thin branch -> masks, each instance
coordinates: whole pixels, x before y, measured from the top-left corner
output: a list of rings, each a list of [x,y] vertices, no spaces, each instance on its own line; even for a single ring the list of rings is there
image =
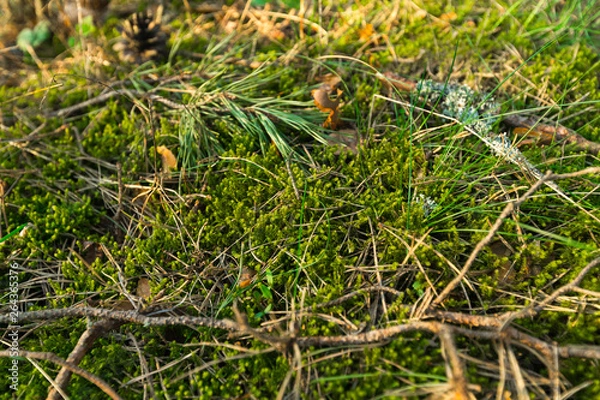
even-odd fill
[[[504,321],[503,326],[505,326],[514,320],[517,319],[532,317],[536,315],[544,309],[549,304],[565,293],[574,290],[581,282],[586,275],[595,267],[600,264],[600,256],[586,265],[579,273],[574,280],[554,291],[552,294],[536,305],[534,302],[517,312],[506,313],[503,319]]]
[[[451,383],[455,392],[455,398],[468,400],[467,399],[472,398],[472,396],[468,389],[468,383],[462,362],[458,354],[458,351],[455,345],[452,329],[447,326],[442,326],[439,333],[440,339],[443,345],[443,353],[450,364],[451,368],[451,375],[449,380]]]
[[[110,397],[115,400],[121,400],[121,398],[117,392],[109,386],[109,384],[95,375],[73,364],[66,361],[52,353],[46,352],[35,352],[20,350],[19,352],[19,356],[36,359],[46,360],[59,365],[79,375],[95,385]],[[11,357],[11,351],[0,351],[0,357]]]
[[[91,349],[97,338],[117,328],[124,323],[120,321],[110,320],[102,320],[94,323],[82,334],[73,350],[69,355],[66,361],[68,364],[77,366],[83,358]],[[63,366],[59,372],[55,380],[56,386],[65,391],[71,379],[72,371],[70,368]],[[47,400],[60,400],[62,397],[54,386],[50,391],[47,397]]]
[[[533,185],[518,199],[512,202],[508,203],[487,234],[476,246],[462,268],[460,272],[437,297],[431,304],[431,308],[437,308],[461,282],[464,278],[480,252],[490,242],[497,232],[506,218],[536,191],[548,180],[552,172],[548,172]]]
[[[354,335],[328,336],[319,336],[299,337],[294,341],[301,347],[311,347],[309,346],[322,347],[375,344],[385,344],[401,334],[416,331],[427,331],[436,334],[438,333],[442,324],[436,321],[414,321],[381,329],[372,330],[368,332]]]
[[[53,320],[65,317],[90,317],[110,319],[119,321],[136,323],[146,326],[157,326],[174,325],[199,326],[222,329],[229,331],[240,331],[237,325],[234,321],[227,319],[217,319],[201,317],[185,316],[151,317],[140,313],[136,311],[119,311],[107,309],[84,307],[74,307],[70,308],[22,312],[18,316],[18,321],[43,320]],[[6,314],[0,316],[0,324],[7,324],[11,323],[10,315]]]
[[[509,126],[513,128],[513,133],[530,138],[534,139],[541,144],[551,144],[555,142],[564,142],[575,145],[578,149],[583,150],[596,155],[600,154],[600,144],[586,139],[578,133],[559,124],[541,124],[539,119],[534,117],[523,117],[518,115],[510,114],[502,117],[502,121]]]
[[[470,315],[457,312],[439,311],[430,311],[427,316],[443,323],[451,323],[469,326],[470,328],[456,327],[453,328],[455,332],[468,337],[476,337],[490,340],[507,339],[513,340],[528,348],[533,348],[548,357],[553,356],[554,350],[561,358],[567,358],[574,357],[592,359],[600,359],[600,346],[586,345],[573,345],[559,346],[555,351],[554,345],[524,333],[510,326],[500,330],[504,322],[498,315],[484,316]],[[493,328],[492,329],[476,330],[471,328]]]

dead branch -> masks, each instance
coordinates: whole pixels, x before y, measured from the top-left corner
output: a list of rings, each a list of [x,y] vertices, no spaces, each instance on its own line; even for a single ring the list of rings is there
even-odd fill
[[[540,119],[533,117],[524,117],[517,115],[507,115],[502,118],[504,123],[513,128],[513,133],[520,136],[533,139],[540,144],[547,145],[556,142],[564,142],[570,144],[574,144],[578,149],[583,150],[596,155],[600,154],[600,144],[586,139],[582,136],[574,131],[558,124],[553,125],[540,123]]]
[[[451,369],[449,379],[455,393],[455,399],[467,400],[475,397],[468,391],[468,383],[462,362],[458,354],[458,351],[455,345],[452,330],[446,326],[442,326],[439,333],[439,336],[443,346],[443,353],[450,365]]]
[[[600,256],[586,265],[579,273],[574,280],[556,290],[549,296],[538,304],[536,306],[534,302],[517,312],[506,313],[504,317],[504,325],[505,325],[516,319],[526,318],[535,316],[545,308],[549,304],[565,293],[574,290],[581,282],[586,275],[595,267],[600,264]]]
[[[68,364],[78,366],[85,355],[89,352],[97,338],[117,328],[124,323],[120,321],[110,320],[102,320],[94,323],[85,331],[79,339],[77,344],[66,360]],[[64,390],[66,389],[70,381],[73,371],[63,365],[55,380],[56,386]],[[62,397],[54,386],[50,391],[47,397],[47,400],[60,400]]]
[[[352,345],[379,344],[384,344],[392,340],[399,335],[416,331],[425,331],[437,334],[442,324],[436,321],[412,321],[405,324],[396,325],[385,328],[373,330],[368,332],[354,335],[326,336],[321,336],[299,337],[294,340],[301,347],[308,347],[312,346],[319,347],[345,346]]]
[[[278,348],[286,348],[292,343],[296,343],[301,347],[315,346],[320,347],[347,345],[383,344],[402,334],[415,331],[427,331],[438,335],[441,326],[449,323],[468,326],[472,328],[493,328],[493,330],[477,330],[454,327],[455,332],[470,337],[477,337],[491,340],[509,338],[543,352],[548,352],[550,348],[548,343],[521,332],[511,327],[506,327],[500,331],[504,321],[498,316],[478,316],[456,312],[429,310],[425,317],[435,318],[435,321],[412,321],[405,324],[396,325],[359,334],[338,336],[278,337],[265,334],[259,330],[250,327],[238,310],[239,323],[228,319],[217,320],[209,318],[185,316],[163,317],[149,317],[134,311],[116,311],[105,309],[82,307],[53,310],[45,310],[19,313],[18,321],[35,320],[51,320],[66,317],[93,317],[104,318],[150,326],[183,325],[196,327],[201,326],[226,330],[236,334],[248,334],[263,342]],[[563,358],[574,357],[600,359],[600,346],[586,346],[568,345],[558,347],[558,355]],[[8,316],[0,316],[0,324],[8,324]]]
[[[518,199],[513,202],[508,203],[487,234],[476,246],[462,268],[460,272],[437,297],[432,303],[430,307],[431,309],[438,307],[459,284],[466,275],[477,256],[481,251],[492,239],[506,218],[525,201],[547,181],[551,175],[551,171],[547,173],[533,185]]]
[[[581,170],[570,173],[558,174],[553,174],[548,178],[552,180],[567,179],[577,177],[589,174],[599,174],[600,172],[600,167],[589,167]]]
[[[19,356],[30,358],[50,361],[63,367],[79,375],[95,385],[110,397],[115,400],[122,400],[118,393],[109,386],[108,383],[95,375],[71,363],[66,361],[52,353],[44,352],[35,352],[20,350],[19,352]],[[11,357],[11,351],[0,351],[0,357]]]
[[[71,307],[73,308],[55,309],[25,312],[18,313],[18,321],[35,320],[53,320],[65,317],[93,317],[140,324],[146,326],[156,326],[175,325],[198,326],[221,329],[229,331],[239,331],[237,324],[231,320],[227,319],[217,319],[201,317],[185,316],[151,317],[142,314],[136,311],[119,311],[107,309],[84,307]],[[6,314],[0,317],[0,324],[7,324],[11,323],[10,316]]]
[[[462,327],[454,327],[455,333],[470,337],[474,337],[491,340],[506,339],[510,339],[521,344],[526,348],[532,348],[546,355],[550,356],[554,349],[554,345],[524,333],[512,327],[505,327],[501,330],[504,321],[501,319],[501,315],[484,316],[470,315],[458,312],[440,311],[429,311],[427,316],[446,323],[451,323],[469,326],[469,329]],[[574,357],[592,359],[600,359],[600,346],[586,345],[566,345],[555,348],[559,357],[565,358]],[[470,328],[483,328],[492,328],[490,329],[476,330]]]

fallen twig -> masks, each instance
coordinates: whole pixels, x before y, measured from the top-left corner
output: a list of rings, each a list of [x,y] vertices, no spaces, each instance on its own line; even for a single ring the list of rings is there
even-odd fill
[[[600,154],[600,144],[586,139],[578,133],[559,124],[552,124],[554,125],[540,123],[540,120],[534,117],[525,117],[514,115],[506,115],[502,117],[502,121],[507,125],[513,128],[513,133],[517,135],[534,139],[537,143],[546,145],[556,142],[564,142],[575,145],[579,149],[596,155]]]
[[[144,315],[135,310],[127,311],[121,311],[106,309],[87,307],[73,307],[69,308],[21,312],[18,315],[18,321],[44,320],[53,320],[66,317],[90,317],[110,319],[126,322],[135,323],[147,326],[159,326],[174,325],[199,326],[222,329],[229,331],[239,331],[238,325],[234,321],[227,319],[217,319],[201,317],[185,316],[152,317]],[[9,314],[0,316],[0,324],[8,324],[12,322]]]
[[[443,346],[443,353],[450,365],[450,370],[448,373],[454,393],[456,399],[466,400],[475,398],[468,389],[468,384],[462,361],[458,355],[458,351],[455,345],[452,329],[444,326],[440,329],[439,336]]]
[[[117,328],[123,324],[123,322],[108,319],[95,322],[83,333],[79,339],[77,344],[66,360],[68,364],[77,366],[92,347],[97,338]],[[70,368],[63,365],[55,380],[56,385],[65,391],[69,383],[73,372]],[[61,394],[53,387],[47,396],[47,400],[58,400],[62,399]]]
[[[431,305],[431,309],[438,307],[459,284],[466,275],[477,256],[480,252],[492,239],[506,218],[536,191],[540,188],[551,175],[548,171],[544,176],[531,186],[529,190],[518,199],[513,202],[508,203],[489,231],[487,235],[477,244],[458,275],[456,276],[436,298]]]
[[[36,359],[46,360],[62,366],[64,368],[79,375],[95,385],[99,388],[111,398],[115,400],[121,400],[121,398],[117,392],[109,386],[109,384],[102,379],[91,373],[71,363],[66,361],[52,353],[44,352],[35,352],[20,350],[19,352],[19,356]],[[0,357],[11,357],[11,351],[0,351]]]

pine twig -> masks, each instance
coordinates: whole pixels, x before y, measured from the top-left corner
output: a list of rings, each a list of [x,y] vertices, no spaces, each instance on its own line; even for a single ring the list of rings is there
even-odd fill
[[[451,383],[454,393],[456,399],[464,400],[473,399],[474,397],[468,389],[468,383],[466,379],[466,375],[463,364],[459,356],[454,340],[452,329],[444,325],[440,330],[439,335],[441,341],[443,345],[443,353],[449,363],[451,368],[449,380]]]

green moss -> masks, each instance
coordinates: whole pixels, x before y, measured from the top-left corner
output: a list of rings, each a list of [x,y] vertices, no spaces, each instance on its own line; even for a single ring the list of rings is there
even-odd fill
[[[558,105],[546,115],[598,142],[598,54],[580,26],[569,29],[548,22],[567,22],[579,9],[571,4],[561,8],[524,1],[520,6],[471,2],[423,3],[421,11],[397,9],[394,21],[380,18],[393,11],[384,4],[335,5],[326,16],[305,15],[331,32],[347,23],[347,31],[324,42],[305,25],[305,39],[296,36],[300,27],[294,26],[283,41],[270,43],[259,35],[233,37],[200,60],[179,50],[169,65],[145,66],[134,71],[122,66],[114,73],[124,87],[144,88],[188,107],[185,112],[142,97],[136,105],[121,96],[61,118],[44,118],[38,110],[58,110],[98,95],[106,87],[82,78],[88,69],[76,61],[71,74],[60,76],[60,86],[45,88],[39,79],[28,81],[27,96],[22,89],[0,87],[2,196],[0,207],[2,236],[26,222],[31,224],[25,235],[9,238],[0,249],[0,260],[20,262],[27,309],[59,308],[90,303],[113,308],[135,295],[142,276],[150,282],[152,311],[231,319],[234,300],[252,326],[287,332],[289,311],[307,307],[298,320],[302,336],[341,335],[405,323],[433,289],[439,294],[455,276],[506,205],[533,183],[517,167],[497,158],[475,138],[462,135],[462,128],[421,111],[375,97],[385,90],[370,68],[343,58],[310,60],[328,53],[354,56],[378,69],[413,77],[429,74],[490,89],[541,48],[497,93],[505,113],[540,106],[539,96]],[[249,337],[230,337],[222,330],[181,326],[149,327],[127,324],[99,339],[80,365],[118,387],[124,398],[136,398],[151,386],[157,398],[275,398],[295,359]],[[443,305],[446,310],[478,314],[516,310],[571,281],[595,255],[600,223],[544,187],[505,220],[494,240],[501,240],[508,250],[501,254],[489,245],[481,250],[467,275],[470,284],[454,291]],[[286,396],[299,376],[303,397],[367,399],[393,393],[407,397],[447,379],[438,337],[415,331],[378,346],[301,349],[303,370],[292,373]],[[274,123],[301,157],[285,159],[265,131],[252,132],[226,109],[238,101],[248,118],[258,118],[251,109],[286,98],[299,102],[283,111],[322,123],[326,115],[313,108],[309,92],[328,71],[343,77],[343,118],[362,138],[355,151],[317,143],[308,132]],[[561,344],[599,345],[599,316],[572,299],[573,292],[536,317],[517,321],[515,326],[536,337]],[[67,357],[86,327],[85,318],[51,321],[22,336],[21,347]],[[226,36],[217,23],[211,32],[192,32],[187,20],[205,23],[215,16],[193,14],[174,14],[169,23],[180,50],[202,53]],[[570,146],[521,147],[526,157],[540,168],[562,173],[578,171],[595,163],[592,157],[571,152]],[[592,381],[581,395],[592,399],[600,393],[597,361],[561,359],[561,374],[574,385]],[[597,175],[557,182],[591,214],[599,208]],[[27,399],[46,395],[48,383],[30,363],[22,363],[20,390]],[[455,335],[459,352],[492,364],[498,360],[492,343]],[[467,360],[467,379],[483,388],[481,396],[494,395],[497,382]],[[154,149],[164,144],[177,155],[180,169],[166,174]],[[76,376],[68,390],[73,395],[100,398],[98,388]],[[521,368],[548,374],[535,356],[526,351],[518,353]],[[363,22],[375,24],[376,35],[370,43],[358,40]],[[579,286],[599,292],[600,274],[593,270]],[[237,58],[268,63],[258,72],[231,61]],[[245,268],[257,274],[247,287],[238,285]],[[98,32],[115,38],[115,17]],[[397,295],[364,290],[378,284],[398,291]],[[152,373],[142,383],[131,380],[146,374],[140,355]],[[429,211],[417,199],[427,198],[438,205]],[[42,361],[41,366],[53,376],[59,367]],[[353,291],[355,295],[333,305],[323,305]],[[565,34],[546,48],[551,34]],[[211,96],[231,102],[204,103]]]

